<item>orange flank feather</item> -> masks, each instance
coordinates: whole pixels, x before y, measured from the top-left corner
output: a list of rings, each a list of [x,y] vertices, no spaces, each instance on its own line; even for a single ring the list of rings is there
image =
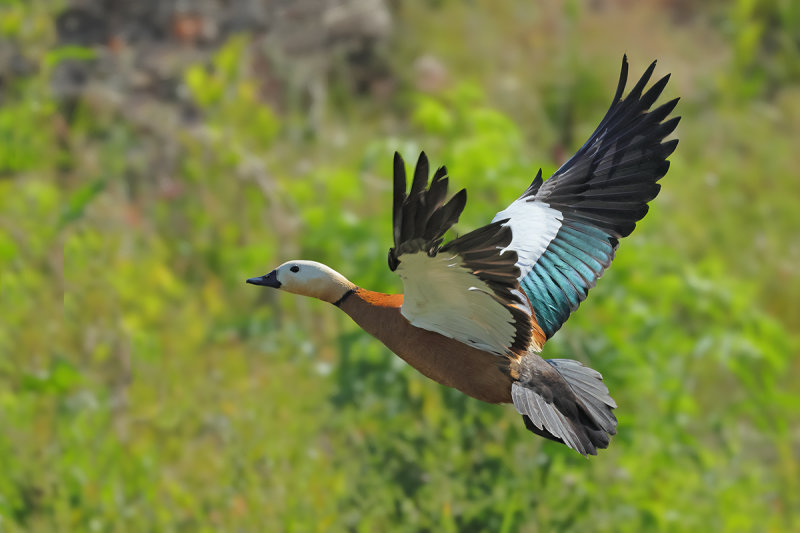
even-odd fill
[[[547,339],[547,337],[538,322],[535,315],[535,310],[532,310],[531,319],[531,348],[538,352],[542,350],[543,346]],[[520,355],[525,355],[523,354],[517,354]]]

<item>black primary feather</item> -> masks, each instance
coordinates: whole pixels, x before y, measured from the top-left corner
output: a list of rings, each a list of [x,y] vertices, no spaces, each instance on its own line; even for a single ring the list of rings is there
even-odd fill
[[[642,94],[653,73],[656,63],[652,63],[626,97],[622,99],[628,75],[628,59],[624,56],[617,90],[609,109],[587,142],[549,179],[542,183],[539,175],[522,196],[530,201],[542,201],[559,210],[568,218],[585,222],[606,232],[615,240],[630,234],[636,224],[648,211],[647,203],[659,193],[660,186],[657,182],[668,171],[669,163],[666,159],[675,149],[678,140],[663,141],[676,127],[681,117],[664,120],[676,106],[678,99],[673,99],[652,111],[648,111],[663,91],[669,79],[669,75],[664,76]]]
[[[403,159],[396,151],[394,155],[393,166],[393,236],[395,244],[400,242],[400,231],[402,224],[402,205],[406,198],[406,176],[405,165]]]
[[[426,154],[422,151],[417,163],[410,191],[406,195],[406,176],[404,160],[395,152],[394,162],[393,234],[395,246],[390,249],[388,259],[389,267],[393,272],[400,263],[399,257],[403,254],[425,251],[431,255],[435,254],[442,242],[444,235],[457,221],[466,204],[466,190],[462,189],[445,203],[448,181],[446,168],[442,167],[437,170],[429,188],[428,183],[429,164]]]

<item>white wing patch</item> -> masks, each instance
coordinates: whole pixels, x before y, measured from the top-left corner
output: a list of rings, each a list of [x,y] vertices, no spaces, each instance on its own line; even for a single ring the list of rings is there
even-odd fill
[[[547,203],[536,201],[529,201],[530,198],[522,198],[515,201],[493,218],[492,222],[505,219],[509,219],[505,226],[510,226],[512,231],[512,240],[506,249],[515,250],[518,255],[517,265],[520,270],[520,279],[525,278],[552,241],[560,229],[563,216],[561,212],[550,207]]]
[[[501,355],[507,354],[514,340],[516,330],[511,312],[496,299],[491,288],[461,264],[461,260],[458,255],[444,251],[433,257],[424,252],[403,255],[396,271],[403,281],[404,297],[401,313],[413,325],[451,338],[481,350]]]

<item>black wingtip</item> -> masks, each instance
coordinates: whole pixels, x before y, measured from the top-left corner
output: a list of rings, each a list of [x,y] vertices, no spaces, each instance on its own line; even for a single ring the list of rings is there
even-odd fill
[[[432,184],[437,182],[448,175],[446,166],[442,166],[437,169],[432,179]]]
[[[621,100],[626,84],[627,86],[628,68],[628,63],[627,56],[628,55],[624,54],[620,71],[620,75],[617,88],[611,105],[612,107]]]
[[[464,187],[452,197],[448,204],[452,202],[454,205],[453,209],[455,217],[451,225],[456,223],[466,205],[467,199],[467,191]]]
[[[414,175],[409,196],[412,197],[419,194],[426,189],[428,183],[429,167],[429,161],[426,154],[423,150],[420,154],[416,164]]]
[[[626,98],[632,101],[638,100],[641,97],[642,91],[649,81],[654,71],[656,65],[656,61],[653,61],[648,67],[634,87],[631,90]]]
[[[395,152],[393,162],[393,238],[396,247],[401,240],[400,230],[402,226],[402,205],[406,198],[406,174],[404,161],[398,152]]]
[[[542,169],[540,168],[532,182],[522,195],[520,198],[525,198],[535,196],[539,189],[543,183],[542,173]]]

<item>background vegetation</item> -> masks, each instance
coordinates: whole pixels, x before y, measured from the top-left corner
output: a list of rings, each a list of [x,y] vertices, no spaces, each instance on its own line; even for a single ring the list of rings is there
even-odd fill
[[[187,68],[182,81],[199,117],[189,126],[172,126],[154,115],[136,120],[83,96],[68,106],[53,95],[52,72],[62,61],[92,61],[96,49],[55,46],[54,4],[19,1],[0,3],[0,35],[38,63],[38,70],[2,84],[0,121],[0,531],[800,531],[800,333],[800,209],[800,69],[800,3],[775,0],[720,2],[543,2],[454,2],[443,0],[394,5],[392,37],[381,50],[393,74],[386,84],[358,94],[342,76],[331,75],[319,118],[312,123],[300,96],[279,107],[263,98],[248,35],[232,38],[206,63]],[[658,74],[673,73],[667,96],[681,96],[680,144],[649,216],[623,244],[614,265],[581,309],[547,347],[545,356],[577,358],[600,370],[619,405],[620,429],[609,450],[590,460],[528,434],[513,407],[485,405],[422,378],[328,305],[247,286],[242,281],[296,256],[327,262],[364,287],[397,292],[401,285],[384,265],[390,240],[391,156],[396,148],[410,161],[424,148],[435,164],[447,164],[455,187],[467,187],[471,199],[457,230],[463,232],[482,224],[524,190],[540,165],[547,176],[588,136],[608,106],[625,51],[635,78],[656,57]],[[152,151],[170,149],[176,165],[167,170],[150,166]]]

